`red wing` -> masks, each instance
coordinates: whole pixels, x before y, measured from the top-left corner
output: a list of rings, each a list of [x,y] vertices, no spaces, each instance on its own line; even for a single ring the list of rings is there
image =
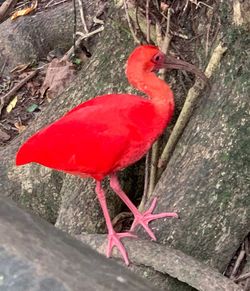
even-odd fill
[[[83,120],[75,119],[80,114],[82,110],[71,116],[75,118],[68,118],[62,119],[48,127],[42,130],[30,138],[21,148],[17,156],[17,164],[21,164],[29,162],[36,162],[46,166],[60,170],[90,174],[99,173],[105,173],[114,167],[116,162],[128,146],[127,141],[127,136],[123,130],[123,134],[116,132],[101,122],[91,122]]]
[[[16,164],[19,165],[31,162],[36,162],[49,167],[68,172],[83,173],[91,175],[96,173],[103,174],[110,173],[119,163],[124,157],[128,157],[126,164],[130,161],[137,159],[129,156],[136,152],[138,143],[142,147],[147,143],[147,139],[153,125],[153,120],[154,108],[149,102],[137,96],[121,94],[122,95],[107,95],[101,96],[80,105],[73,109],[60,119],[49,126],[41,130],[30,138],[20,149],[17,155]]]

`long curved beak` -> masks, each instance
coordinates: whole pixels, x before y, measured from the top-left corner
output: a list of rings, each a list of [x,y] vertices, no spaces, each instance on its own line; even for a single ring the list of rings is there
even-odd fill
[[[175,69],[184,70],[190,72],[194,74],[207,83],[208,81],[208,79],[204,73],[195,66],[185,61],[181,60],[178,59],[172,56],[166,56],[165,59],[164,63],[164,67],[167,69]]]

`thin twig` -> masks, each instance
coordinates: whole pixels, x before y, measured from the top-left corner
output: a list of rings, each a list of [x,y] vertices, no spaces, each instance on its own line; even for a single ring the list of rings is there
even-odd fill
[[[149,4],[150,0],[147,0],[146,3],[146,23],[147,27],[146,38],[148,43],[150,43],[150,28],[149,13]]]
[[[23,7],[29,5],[30,5],[30,1],[25,1],[27,2],[23,2],[20,4],[15,5],[15,11],[18,10],[19,10]]]
[[[74,17],[73,32],[73,55],[75,55],[76,51],[76,32],[77,22],[76,7],[76,0],[73,0]]]
[[[190,118],[194,105],[197,101],[198,97],[205,86],[205,82],[197,79],[193,87],[189,91],[187,95],[186,100],[170,137],[165,147],[158,163],[158,167],[162,167],[167,163],[174,148],[178,140]],[[223,43],[219,43],[219,44],[215,49],[212,55],[205,71],[205,75],[209,78],[213,75],[218,66],[223,55],[226,51],[228,49],[221,44]]]
[[[51,4],[52,3],[55,1],[53,0],[49,1],[45,6],[45,8],[49,7]]]
[[[170,28],[170,20],[171,14],[171,10],[169,7],[168,11],[167,24],[166,35],[169,36]]]
[[[104,30],[104,26],[102,26],[97,29],[93,31],[88,33],[88,34],[83,33],[79,31],[76,32],[76,35],[78,35],[82,38],[84,39],[89,37]]]
[[[154,189],[156,176],[157,172],[156,161],[157,156],[156,151],[158,149],[157,142],[152,146],[152,149],[147,153],[145,161],[145,167],[144,184],[144,188],[143,192],[142,199],[138,208],[138,210],[142,212],[144,209],[145,205]],[[147,28],[146,37],[148,44],[150,40],[149,31],[149,24],[148,15],[149,1],[147,1],[146,6],[147,24]],[[161,30],[160,26],[158,22],[156,22],[156,33],[158,36],[159,44],[162,41]]]
[[[150,159],[151,151],[149,151],[146,155],[145,161],[145,165],[144,184],[143,193],[141,201],[139,205],[138,209],[141,213],[144,209],[145,205],[148,200],[149,186],[149,177],[150,163]]]
[[[1,77],[5,69],[7,63],[7,59],[6,58],[0,72],[0,75]]]
[[[247,236],[244,241],[244,248],[247,256],[249,256],[250,254],[249,244],[249,240],[248,236]]]
[[[84,29],[86,33],[89,33],[85,19],[84,15],[84,11],[82,3],[82,0],[78,0],[79,5],[80,15],[83,26]]]
[[[156,184],[157,172],[157,163],[158,155],[159,141],[157,140],[153,145],[151,151],[151,156],[150,169],[149,184],[148,189],[147,198],[148,200],[151,196],[153,192],[154,188]]]
[[[186,0],[185,6],[184,7],[182,11],[182,14],[184,14],[188,6],[189,2],[189,0]]]
[[[102,19],[98,19],[97,16],[94,16],[93,21],[93,23],[98,24],[104,25],[104,21]]]
[[[193,0],[189,0],[190,2],[196,5],[196,9],[202,5],[203,5],[209,8],[209,9],[213,9],[212,6],[209,5],[201,1]]]
[[[246,272],[248,273],[245,273],[241,275],[235,279],[234,278],[234,282],[237,282],[235,283],[248,279],[246,278],[250,278],[250,272]]]
[[[246,255],[245,250],[241,250],[234,265],[232,272],[231,271],[230,279],[234,279],[237,273],[240,266]]]
[[[127,20],[130,30],[135,42],[139,44],[140,44],[140,40],[137,37],[134,31],[133,26],[131,22],[131,20],[128,12],[128,8],[126,0],[124,0],[124,7]]]
[[[3,109],[6,103],[8,103],[11,97],[25,84],[31,79],[38,73],[39,69],[36,69],[36,70],[32,72],[22,80],[13,87],[10,91],[0,98],[0,117],[1,115],[2,109]]]
[[[158,140],[153,144],[151,158],[150,171],[149,182],[147,198],[148,199],[151,197],[157,181],[157,175],[158,173],[157,168],[159,148],[159,142]],[[159,45],[159,46],[161,50],[164,54],[167,54],[169,47],[170,42],[172,37],[169,33],[171,11],[172,10],[168,9],[168,19],[166,31],[165,36],[163,40]],[[166,71],[165,69],[161,69],[159,72],[159,78],[164,80]]]
[[[78,38],[75,44],[76,47],[79,47],[80,43],[81,45],[82,40],[87,38],[104,30],[104,26],[102,26],[97,29],[93,31],[88,33],[89,34],[84,34],[80,32],[76,32],[76,35],[80,35],[80,38]],[[74,46],[72,46],[67,53],[63,56],[62,60],[66,60],[69,59],[70,55],[74,52]]]
[[[5,0],[1,6],[0,7],[0,23],[3,19],[4,21],[4,18],[8,16],[8,14],[10,14],[12,8],[16,5],[17,1],[18,0]]]
[[[54,3],[53,2],[55,1],[50,1],[45,7],[45,9],[48,8],[54,7],[66,2],[68,2],[68,0],[64,0]],[[52,5],[50,4],[53,3]]]

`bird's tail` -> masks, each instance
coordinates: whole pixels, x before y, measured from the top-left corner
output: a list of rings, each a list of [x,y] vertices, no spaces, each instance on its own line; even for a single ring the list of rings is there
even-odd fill
[[[16,160],[15,162],[17,166],[26,164],[32,162],[34,157],[34,150],[30,145],[29,139],[28,141],[23,144],[19,149],[16,155]]]

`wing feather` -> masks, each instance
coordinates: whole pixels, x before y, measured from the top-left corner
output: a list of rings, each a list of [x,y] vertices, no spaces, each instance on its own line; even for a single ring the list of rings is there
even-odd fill
[[[20,149],[17,155],[16,162],[18,165],[32,162],[36,162],[49,167],[70,172],[77,172],[89,174],[100,173],[106,174],[116,168],[119,162],[129,150],[132,144],[133,139],[143,138],[143,131],[140,132],[140,126],[146,131],[148,120],[138,117],[139,113],[137,109],[143,110],[149,102],[137,96],[133,95],[122,94],[118,95],[111,94],[109,95],[101,96],[81,104],[67,113],[62,118],[41,130],[30,138]],[[138,124],[138,120],[142,120],[142,125]]]

